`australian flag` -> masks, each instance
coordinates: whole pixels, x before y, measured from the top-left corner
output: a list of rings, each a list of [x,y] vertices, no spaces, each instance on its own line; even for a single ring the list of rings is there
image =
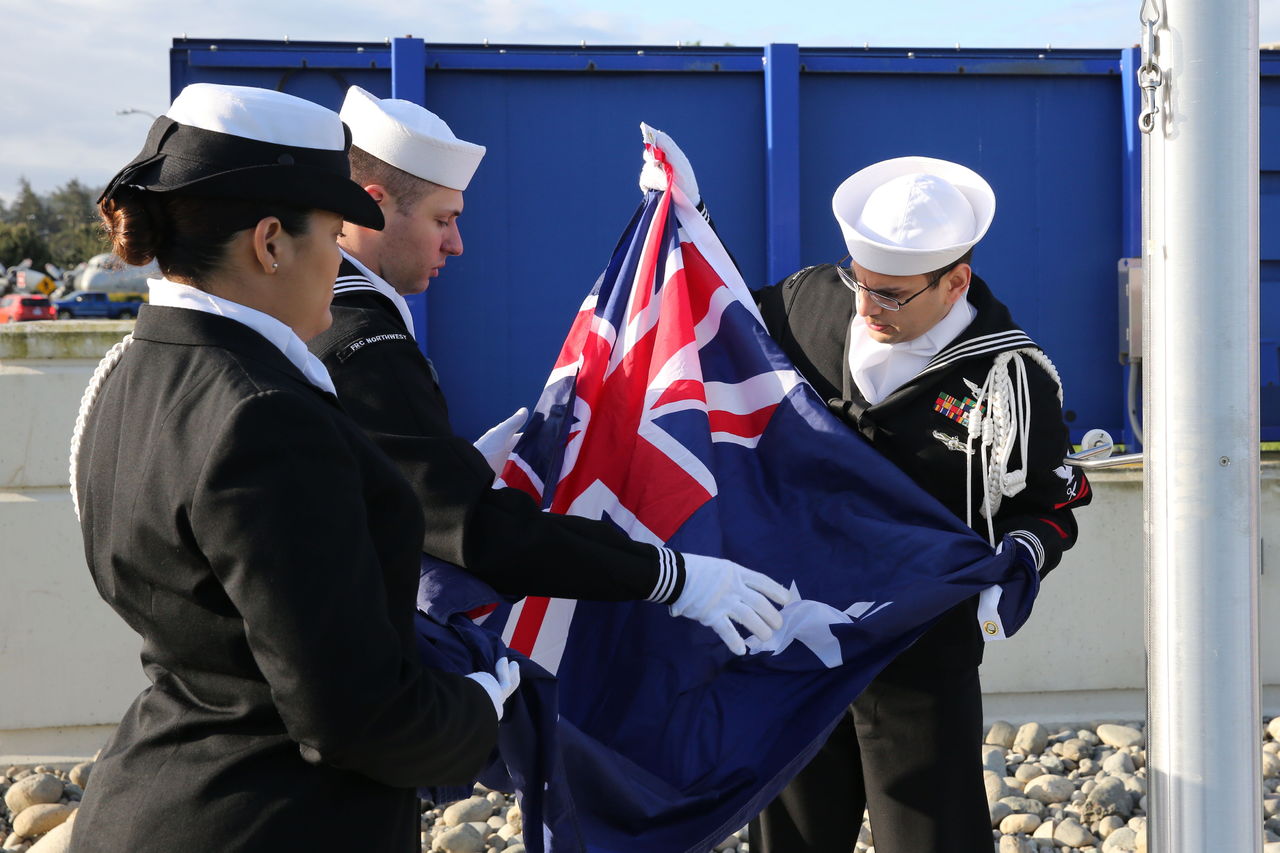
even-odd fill
[[[530,422],[496,484],[529,492],[548,511],[609,520],[637,540],[730,559],[775,578],[793,591],[780,631],[736,658],[711,630],[649,602],[611,603],[535,598],[505,603],[461,629],[480,664],[511,649],[525,657],[522,688],[502,721],[502,763],[493,773],[522,789],[527,849],[621,853],[709,850],[757,813],[812,756],[844,708],[882,668],[953,605],[981,594],[979,630],[1004,637],[1026,620],[1039,579],[1024,551],[1006,540],[997,552],[833,415],[768,336],[749,290],[713,230],[675,184],[667,192],[649,192],[577,315]],[[456,615],[493,595],[462,574],[444,575],[425,573],[421,606],[439,622],[462,623]]]

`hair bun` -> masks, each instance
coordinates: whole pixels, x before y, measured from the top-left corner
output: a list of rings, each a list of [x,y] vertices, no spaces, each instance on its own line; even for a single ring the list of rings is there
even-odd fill
[[[153,193],[128,187],[119,187],[111,198],[100,203],[100,214],[113,250],[125,263],[136,266],[142,266],[154,259],[163,243],[166,219],[164,215],[161,202]]]

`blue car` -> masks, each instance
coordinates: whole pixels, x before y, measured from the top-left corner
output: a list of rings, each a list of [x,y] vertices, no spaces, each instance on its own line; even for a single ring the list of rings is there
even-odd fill
[[[114,319],[131,319],[136,317],[140,306],[145,303],[145,297],[136,293],[110,293],[98,291],[80,291],[66,298],[54,301],[58,319],[85,318]]]

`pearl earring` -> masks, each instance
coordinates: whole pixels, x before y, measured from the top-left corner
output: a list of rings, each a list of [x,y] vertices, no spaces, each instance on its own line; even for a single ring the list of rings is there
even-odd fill
[[[278,262],[273,262],[271,266],[272,270],[274,271],[278,270],[279,265]]]

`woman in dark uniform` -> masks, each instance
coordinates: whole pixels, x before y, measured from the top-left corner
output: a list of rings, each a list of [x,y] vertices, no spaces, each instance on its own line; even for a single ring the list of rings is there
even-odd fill
[[[116,251],[130,264],[157,259],[162,273],[130,336],[107,355],[86,392],[72,443],[72,486],[90,570],[101,595],[143,639],[142,662],[151,684],[129,708],[95,768],[73,831],[73,851],[416,851],[420,819],[414,786],[468,782],[493,748],[503,701],[519,680],[512,663],[465,677],[420,668],[411,627],[424,522],[413,492],[394,467],[340,410],[327,374],[302,341],[326,329],[342,220],[380,228],[382,213],[347,175],[348,134],[335,113],[292,96],[264,90],[200,84],[186,89],[152,128],[142,153],[110,183],[99,204]]]

